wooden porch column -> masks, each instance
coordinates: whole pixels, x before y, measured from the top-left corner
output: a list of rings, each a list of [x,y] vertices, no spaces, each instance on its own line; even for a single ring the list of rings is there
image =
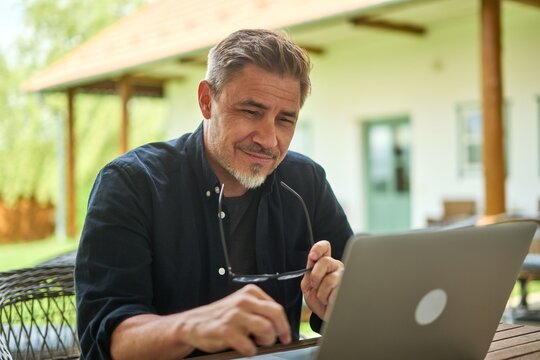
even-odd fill
[[[124,153],[128,151],[129,127],[129,113],[128,104],[132,94],[131,84],[130,86],[128,79],[122,78],[118,84],[118,92],[120,96],[121,100],[121,116],[120,137],[119,144],[121,153]]]
[[[501,61],[501,5],[500,0],[481,0],[482,84],[483,120],[483,155],[485,190],[485,216],[501,214],[505,212],[505,170],[504,151],[502,90]]]
[[[75,147],[74,124],[75,120],[74,105],[75,89],[72,88],[67,91],[67,109],[68,109],[66,125],[66,139],[67,143],[66,160],[66,175],[67,179],[66,184],[67,188],[66,207],[66,213],[67,235],[73,238],[76,234],[76,194],[75,171]]]

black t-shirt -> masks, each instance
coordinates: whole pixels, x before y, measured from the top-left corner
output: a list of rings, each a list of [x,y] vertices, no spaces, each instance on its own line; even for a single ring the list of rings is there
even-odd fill
[[[226,237],[226,241],[232,269],[237,274],[257,274],[256,253],[256,229],[257,213],[260,197],[260,189],[253,189],[247,191],[244,195],[237,197],[227,197],[223,198],[224,203],[229,215],[230,225],[230,234]]]

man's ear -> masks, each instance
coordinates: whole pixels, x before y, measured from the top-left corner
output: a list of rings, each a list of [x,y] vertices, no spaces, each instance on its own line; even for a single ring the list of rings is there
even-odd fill
[[[211,86],[206,80],[202,80],[199,84],[198,89],[198,103],[202,114],[205,119],[211,119]]]

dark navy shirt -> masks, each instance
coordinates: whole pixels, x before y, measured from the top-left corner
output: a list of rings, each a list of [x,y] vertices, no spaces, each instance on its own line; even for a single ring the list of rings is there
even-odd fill
[[[163,315],[185,311],[221,299],[236,289],[223,272],[226,267],[219,235],[217,212],[219,181],[209,166],[204,153],[202,125],[195,132],[170,141],[150,144],[135,149],[106,165],[99,173],[90,196],[87,213],[77,257],[75,271],[78,330],[83,359],[110,359],[110,335],[116,326],[127,317],[147,313]],[[262,273],[284,272],[305,267],[309,245],[307,225],[301,202],[278,184],[281,180],[297,191],[303,198],[310,214],[315,241],[324,239],[331,241],[334,258],[341,258],[345,244],[352,232],[345,215],[326,180],[324,170],[309,158],[290,151],[283,161],[262,185],[257,212],[255,245],[257,270]],[[259,286],[285,308],[294,339],[298,338],[302,296],[299,279],[283,281],[268,281]],[[225,232],[229,231],[229,220],[225,217]]]

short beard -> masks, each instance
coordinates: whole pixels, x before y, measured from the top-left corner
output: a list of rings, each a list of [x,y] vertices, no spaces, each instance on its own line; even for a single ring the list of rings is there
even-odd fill
[[[259,187],[263,184],[266,179],[266,175],[260,173],[262,166],[259,164],[254,164],[250,167],[250,171],[246,173],[239,171],[226,163],[225,167],[228,172],[244,187],[247,189],[254,189]]]

